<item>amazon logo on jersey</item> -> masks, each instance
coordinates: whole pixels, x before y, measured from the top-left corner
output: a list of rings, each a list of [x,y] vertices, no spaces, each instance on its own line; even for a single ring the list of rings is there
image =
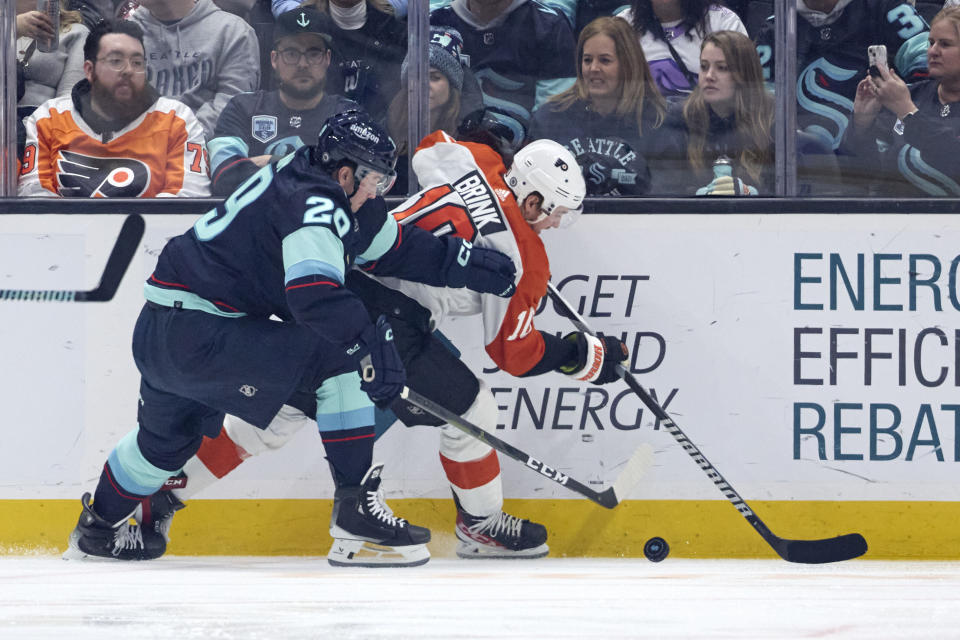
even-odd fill
[[[60,194],[67,197],[140,197],[146,190],[150,183],[151,173],[148,165],[138,159],[122,157],[93,157],[70,151],[62,150],[57,163],[57,178]]]

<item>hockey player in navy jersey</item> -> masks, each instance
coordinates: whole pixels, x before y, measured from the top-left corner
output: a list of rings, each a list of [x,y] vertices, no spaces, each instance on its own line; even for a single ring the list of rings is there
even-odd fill
[[[484,349],[499,369],[521,378],[558,371],[582,383],[608,384],[619,380],[614,367],[629,357],[627,347],[616,337],[595,338],[577,331],[560,338],[535,328],[532,310],[537,309],[546,291],[551,266],[539,233],[577,218],[586,189],[579,166],[571,152],[552,140],[538,140],[517,151],[510,135],[495,118],[476,113],[459,129],[460,142],[439,130],[425,137],[412,162],[424,189],[391,212],[403,229],[418,227],[441,235],[455,235],[510,255],[518,267],[517,291],[509,300],[459,289],[437,288],[389,278],[377,281],[355,269],[348,274],[346,283],[363,301],[371,318],[388,315],[396,332],[396,343],[407,369],[409,387],[491,432],[497,428],[498,408],[491,390],[432,331],[450,316],[482,316]],[[441,427],[439,456],[455,500],[457,555],[464,558],[540,558],[549,553],[544,525],[504,512],[502,477],[498,456],[489,445],[398,399],[389,407],[406,426],[428,425]],[[265,430],[229,415],[219,436],[205,439],[197,455],[151,499],[152,514],[145,524],[168,536],[175,512],[186,501],[254,456],[280,448],[310,422],[301,412],[293,408],[281,412]],[[337,540],[327,558],[342,558]],[[503,163],[505,155],[513,158],[509,172]]]
[[[797,0],[797,70],[798,128],[818,138],[826,148],[837,150],[851,118],[857,85],[865,77],[868,68],[867,47],[873,45],[885,44],[891,65],[908,84],[926,76],[927,24],[908,0]],[[774,21],[770,16],[757,38],[757,49],[763,66],[765,79],[772,84],[775,80]]]
[[[80,519],[69,540],[66,558],[97,556],[127,560],[153,559],[165,553],[164,535],[127,520],[150,504],[147,499],[197,451],[204,435],[216,436],[227,412],[263,429],[285,405],[311,412],[319,427],[336,488],[331,528],[349,558],[369,544],[391,548],[395,566],[427,562],[429,531],[392,515],[379,490],[381,465],[371,465],[374,436],[373,402],[389,404],[405,385],[405,371],[385,317],[371,322],[363,305],[344,285],[344,273],[354,265],[376,274],[408,278],[437,286],[462,287],[508,297],[515,291],[513,262],[500,252],[413,228],[400,229],[380,196],[392,185],[397,148],[384,130],[359,111],[349,111],[330,118],[316,142],[257,172],[221,204],[197,220],[192,229],[168,242],[145,286],[146,303],[134,328],[133,356],[142,375],[136,428],[120,440],[109,456],[92,499],[84,493]]]

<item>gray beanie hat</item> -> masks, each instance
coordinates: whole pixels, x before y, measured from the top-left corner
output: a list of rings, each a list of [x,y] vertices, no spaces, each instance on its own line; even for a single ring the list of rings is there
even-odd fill
[[[452,87],[462,91],[463,81],[462,51],[463,43],[461,34],[454,27],[442,27],[430,26],[429,55],[429,66],[438,70],[446,77]],[[402,67],[401,74],[405,85],[409,58],[405,58]]]

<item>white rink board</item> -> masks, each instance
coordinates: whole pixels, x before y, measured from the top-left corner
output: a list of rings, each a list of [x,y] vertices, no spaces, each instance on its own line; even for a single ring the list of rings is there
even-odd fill
[[[957,430],[960,426],[957,270],[960,262],[960,221],[953,216],[863,215],[603,215],[583,217],[571,230],[545,232],[555,282],[596,329],[626,334],[640,382],[662,400],[683,429],[746,499],[901,500],[956,500]],[[101,304],[0,302],[0,394],[4,443],[0,450],[0,498],[72,498],[93,487],[113,443],[134,425],[138,379],[128,344],[142,299],[141,287],[166,239],[190,227],[194,216],[148,216],[146,238],[113,303]],[[498,435],[579,480],[604,486],[641,440],[652,443],[659,454],[647,481],[629,497],[640,499],[717,499],[716,489],[667,433],[659,430],[622,383],[601,388],[578,384],[559,374],[521,380],[499,373],[485,377],[502,408]],[[121,216],[17,216],[0,216],[0,288],[93,288],[121,223]],[[250,461],[199,497],[322,498],[333,494],[317,434],[302,432],[282,451]],[[390,497],[449,497],[437,457],[435,429],[397,427],[378,441],[376,457],[386,463]],[[574,495],[504,458],[507,498],[566,498]],[[460,347],[477,344],[478,318],[449,321],[442,329]],[[535,320],[538,329],[567,333],[570,324],[548,307]],[[481,348],[463,352],[474,370],[491,366]],[[823,460],[814,429],[822,410]],[[855,295],[861,279],[864,293],[855,309],[844,275]],[[831,331],[838,356],[831,381]],[[831,271],[835,280],[836,304],[831,305]],[[910,285],[910,272],[929,284]],[[869,332],[873,358],[864,356]],[[543,415],[540,429],[529,415]],[[889,429],[898,413],[900,427]],[[865,267],[858,277],[858,255]]]

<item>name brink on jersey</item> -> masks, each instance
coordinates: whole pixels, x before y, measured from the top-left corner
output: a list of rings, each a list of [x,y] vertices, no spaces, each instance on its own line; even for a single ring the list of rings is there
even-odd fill
[[[494,195],[490,188],[477,171],[473,171],[460,178],[453,186],[469,209],[470,215],[481,234],[487,235],[507,229],[498,206],[494,204]]]

